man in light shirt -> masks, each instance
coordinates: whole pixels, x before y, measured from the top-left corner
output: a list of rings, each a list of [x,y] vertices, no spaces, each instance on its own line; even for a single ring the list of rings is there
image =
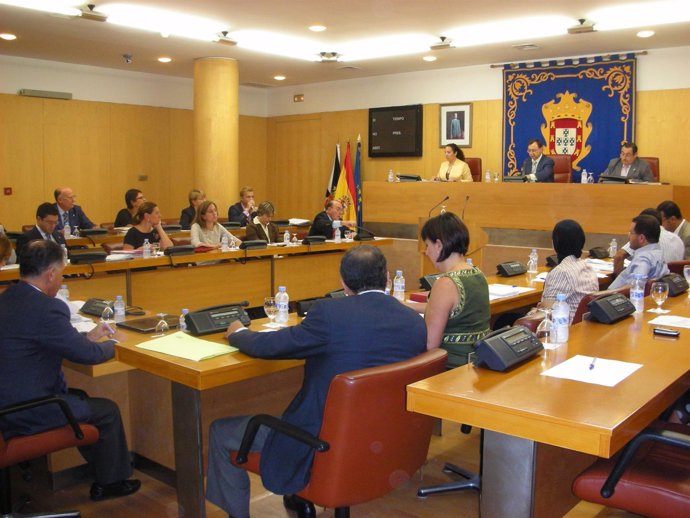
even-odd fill
[[[668,200],[658,205],[657,210],[660,212],[663,226],[666,230],[675,234],[682,240],[685,248],[684,259],[690,259],[690,225],[683,217],[679,207],[675,202]]]
[[[675,234],[666,230],[662,225],[660,229],[659,241],[658,241],[665,262],[676,261],[683,260],[685,252],[685,247],[682,240]],[[649,215],[655,217],[660,225],[662,224],[662,217],[657,209],[649,208],[642,211],[639,215]],[[626,254],[622,257],[627,260],[634,255],[634,251],[630,246],[629,241],[619,250],[618,254]]]

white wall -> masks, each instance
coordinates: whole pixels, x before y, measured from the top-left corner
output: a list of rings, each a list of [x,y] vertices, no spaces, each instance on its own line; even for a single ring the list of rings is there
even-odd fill
[[[426,103],[448,103],[502,98],[501,69],[478,66],[390,75],[267,89],[241,86],[239,94],[240,114],[265,117],[283,115],[361,109],[370,107]],[[16,94],[21,88],[71,92],[74,99],[191,109],[193,104],[193,80],[189,79],[6,56],[0,56],[0,93]],[[690,88],[690,46],[655,50],[638,58],[637,91]],[[305,102],[293,103],[293,94],[304,94]]]

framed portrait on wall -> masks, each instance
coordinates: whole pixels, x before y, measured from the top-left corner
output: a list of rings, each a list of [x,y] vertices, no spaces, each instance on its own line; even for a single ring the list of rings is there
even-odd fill
[[[472,124],[471,113],[472,103],[465,103],[461,104],[449,104],[440,106],[440,148],[452,143],[454,143],[460,147],[471,147],[471,141]]]

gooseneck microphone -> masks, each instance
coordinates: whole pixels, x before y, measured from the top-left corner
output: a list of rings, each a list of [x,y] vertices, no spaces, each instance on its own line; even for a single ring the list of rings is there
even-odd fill
[[[428,213],[428,219],[429,217],[430,219],[432,211],[441,205],[443,203],[448,200],[449,200],[449,196],[448,195],[430,209]]]
[[[465,221],[464,220],[464,217],[465,211],[469,201],[470,197],[469,195],[466,195],[464,204],[461,215],[461,220]]]

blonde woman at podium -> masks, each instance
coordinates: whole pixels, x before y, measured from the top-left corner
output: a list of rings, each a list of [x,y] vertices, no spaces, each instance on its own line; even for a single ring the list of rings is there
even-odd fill
[[[469,166],[464,160],[464,153],[456,144],[452,143],[445,146],[445,155],[446,161],[441,164],[438,174],[434,178],[435,181],[472,182],[473,180]]]

